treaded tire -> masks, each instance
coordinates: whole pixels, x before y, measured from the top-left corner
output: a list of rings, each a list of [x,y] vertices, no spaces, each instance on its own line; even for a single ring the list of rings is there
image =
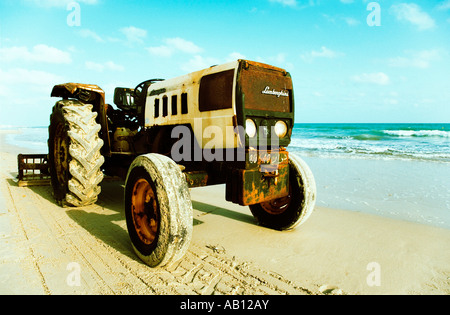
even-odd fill
[[[314,209],[316,198],[316,185],[313,174],[307,164],[299,157],[294,154],[290,153],[289,158],[290,171],[289,175],[290,183],[290,194],[287,201],[283,198],[265,203],[253,205],[250,206],[250,210],[260,225],[277,230],[287,230],[292,229],[304,223],[310,216]]]
[[[92,111],[93,105],[83,103],[76,100],[62,100],[57,102],[50,117],[49,136],[48,146],[49,150],[49,162],[51,178],[55,198],[61,206],[71,206],[80,207],[89,205],[96,202],[101,191],[99,184],[103,179],[101,168],[105,160],[100,151],[104,143],[99,137],[100,125],[96,123],[97,113]]]
[[[158,154],[146,154],[136,158],[129,169],[125,187],[125,213],[128,231],[134,251],[142,261],[151,267],[160,267],[168,265],[177,261],[183,257],[188,249],[192,237],[193,225],[193,209],[189,189],[184,176],[179,167],[171,158]],[[143,194],[140,188],[142,184],[146,187]]]

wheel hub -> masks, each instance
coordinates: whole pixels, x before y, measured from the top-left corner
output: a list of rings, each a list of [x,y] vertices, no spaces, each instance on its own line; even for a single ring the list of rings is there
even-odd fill
[[[263,209],[267,212],[273,215],[277,215],[281,214],[286,211],[289,207],[291,200],[291,188],[290,186],[289,193],[286,197],[284,197],[266,202],[264,202],[260,204]]]
[[[67,175],[68,167],[68,143],[67,139],[65,135],[64,125],[60,124],[56,130],[56,134],[54,146],[54,158],[57,177],[59,183],[65,183]]]
[[[132,194],[131,207],[132,216],[135,229],[139,238],[144,244],[149,245],[156,241],[159,229],[159,211],[155,193],[152,187],[148,181],[144,179],[139,179],[134,185]]]

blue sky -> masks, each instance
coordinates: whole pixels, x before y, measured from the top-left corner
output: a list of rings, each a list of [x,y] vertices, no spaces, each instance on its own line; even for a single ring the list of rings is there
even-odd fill
[[[450,0],[430,1],[303,0],[185,1],[39,0],[2,0],[0,4],[0,125],[27,126],[47,126],[51,109],[56,100],[49,97],[53,84],[75,82],[97,84],[107,92],[107,102],[111,102],[115,86],[133,87],[142,81],[152,78],[170,78],[217,64],[241,58],[264,62],[287,69],[293,77],[296,103],[296,122],[355,123],[386,122],[450,122]],[[376,22],[378,17],[381,25],[368,26]]]

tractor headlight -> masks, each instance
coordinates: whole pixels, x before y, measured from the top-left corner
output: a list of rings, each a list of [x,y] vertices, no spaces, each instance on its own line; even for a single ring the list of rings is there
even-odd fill
[[[277,138],[281,138],[285,137],[288,131],[288,129],[287,124],[283,121],[279,121],[275,124],[274,128],[275,134],[279,137]]]
[[[247,119],[246,122],[246,127],[245,127],[247,135],[251,138],[255,137],[257,132],[257,128],[255,122],[251,119]]]

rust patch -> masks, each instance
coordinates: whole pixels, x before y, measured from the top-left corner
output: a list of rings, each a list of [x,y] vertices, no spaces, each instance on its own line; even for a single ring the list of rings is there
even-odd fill
[[[284,149],[269,151],[249,150],[247,152],[247,160],[246,169],[234,169],[227,182],[227,200],[245,206],[270,201],[288,196],[289,192],[289,163],[288,152]],[[250,160],[249,155],[253,155]]]
[[[277,170],[278,174],[275,176],[269,176],[259,171],[251,170],[249,171],[241,170],[243,183],[242,190],[242,200],[240,200],[240,204],[244,206],[260,203],[280,198],[285,197],[289,194],[289,166],[282,166]]]
[[[67,83],[63,84],[55,85],[52,91],[52,97],[55,96],[57,97],[61,95],[57,95],[55,94],[60,94],[63,90],[67,90],[69,93],[73,94],[75,93],[77,89],[83,89],[99,93],[103,95],[104,97],[104,92],[99,86],[91,84],[71,83]]]
[[[244,68],[241,72],[240,79],[240,83],[242,88],[242,92],[245,96],[245,108],[250,110],[271,111],[286,113],[290,113],[292,110],[292,95],[293,87],[292,80],[285,70],[273,67],[269,68],[261,68],[261,66],[249,62],[249,66]]]
[[[52,97],[70,97],[74,95],[81,90],[90,91],[94,92],[100,95],[103,104],[105,104],[105,93],[99,86],[91,84],[71,83],[64,83],[66,84],[62,84],[56,85],[54,86],[52,91],[51,94]]]
[[[199,171],[193,171],[191,172],[185,172],[186,180],[188,184],[189,188],[200,187],[207,186],[208,181],[209,177],[207,172]]]
[[[244,67],[247,68],[250,66],[252,66],[270,70],[283,73],[285,76],[287,72],[284,69],[270,65],[258,62],[247,60],[241,60],[239,61],[244,62]]]

